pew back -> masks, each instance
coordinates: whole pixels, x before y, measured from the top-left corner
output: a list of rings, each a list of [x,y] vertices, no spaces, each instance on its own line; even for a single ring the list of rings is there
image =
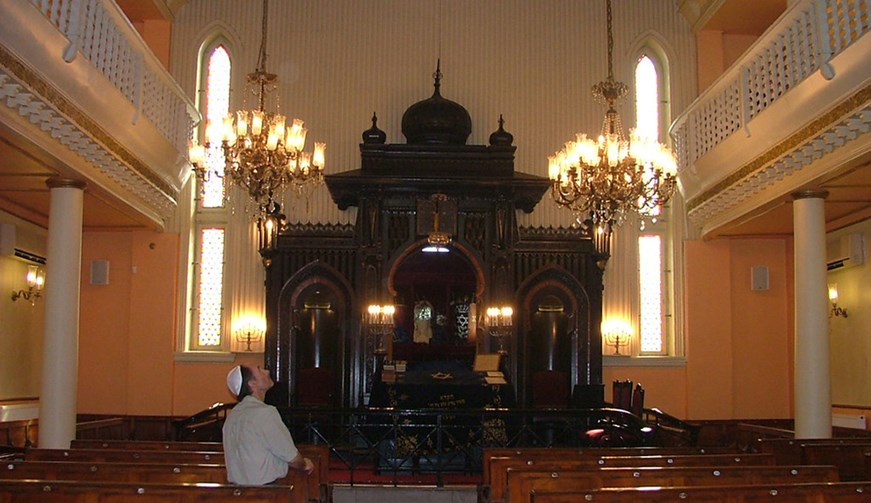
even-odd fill
[[[527,502],[532,491],[581,491],[606,487],[685,486],[745,485],[756,484],[788,484],[814,482],[839,482],[837,468],[830,466],[740,466],[736,467],[654,467],[632,468],[606,468],[591,470],[546,471],[525,468],[509,469],[507,474],[508,486],[505,501],[517,503]]]
[[[664,447],[649,447],[565,448],[532,447],[516,448],[486,448],[483,452],[483,480],[487,483],[491,470],[489,461],[493,458],[516,457],[525,457],[530,459],[541,458],[570,458],[596,456],[617,456],[699,454],[735,454],[739,452],[733,447],[705,447],[683,446],[666,446]]]
[[[733,466],[765,466],[774,465],[774,457],[769,454],[704,454],[692,455],[686,454],[666,456],[643,455],[637,456],[581,456],[574,458],[538,455],[532,458],[526,457],[510,457],[492,458],[489,486],[482,491],[495,501],[501,501],[507,489],[507,472],[508,468],[534,467],[544,470],[569,470],[594,469],[608,467],[625,467],[712,466],[724,467]]]
[[[181,451],[223,451],[223,445],[221,442],[177,441],[116,440],[88,439],[74,439],[71,443],[71,448],[78,449],[96,449],[100,448],[115,449],[154,450]]]
[[[194,464],[224,464],[224,453],[215,451],[168,451],[100,448],[96,449],[39,449],[27,449],[23,457],[27,460],[50,461],[85,461],[167,463]]]
[[[580,501],[608,502],[613,503],[634,503],[641,502],[650,503],[688,501],[699,501],[725,503],[753,503],[757,502],[778,503],[866,503],[871,493],[871,482],[834,482],[830,483],[771,484],[755,485],[723,486],[619,488],[606,488],[587,491],[533,492],[527,501],[535,503],[576,503]]]
[[[293,487],[280,485],[258,486],[238,486],[219,484],[157,484],[110,482],[25,480],[4,480],[0,487],[0,503],[217,503],[227,501],[251,503],[286,503],[294,491]]]
[[[775,456],[778,464],[833,464],[839,468],[841,479],[845,481],[852,481],[871,480],[871,438],[865,437],[847,437],[843,438],[819,439],[784,439],[762,438],[756,440],[754,448],[757,452],[770,453]]]

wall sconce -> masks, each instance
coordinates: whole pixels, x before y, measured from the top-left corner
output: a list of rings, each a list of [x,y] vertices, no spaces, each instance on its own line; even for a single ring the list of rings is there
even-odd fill
[[[846,318],[848,317],[847,311],[845,309],[838,306],[838,293],[837,284],[829,285],[828,292],[829,299],[832,305],[829,317],[838,316]]]
[[[375,338],[375,353],[379,355],[386,353],[385,340],[386,336],[392,336],[394,325],[395,305],[370,305],[367,309],[367,315],[365,321],[368,327],[370,335]]]
[[[484,326],[486,326],[490,337],[496,340],[498,346],[497,353],[504,355],[508,354],[506,347],[506,340],[511,334],[513,330],[513,308],[509,306],[501,307],[490,307],[486,309],[484,321]]]
[[[29,265],[26,279],[28,290],[23,290],[13,291],[11,298],[13,302],[21,298],[30,302],[31,306],[35,306],[36,301],[42,297],[41,292],[44,286],[45,280],[45,271],[35,265]]]
[[[612,356],[630,356],[629,354],[620,352],[620,349],[628,347],[630,343],[632,334],[631,326],[627,322],[618,320],[610,320],[602,323],[602,332],[606,347],[613,348]]]
[[[235,321],[233,325],[231,347],[232,352],[260,353],[264,352],[264,339],[266,328],[266,323],[264,319],[254,316],[248,316]]]

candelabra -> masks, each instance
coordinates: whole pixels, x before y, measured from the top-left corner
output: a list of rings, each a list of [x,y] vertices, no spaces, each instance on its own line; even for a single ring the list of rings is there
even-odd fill
[[[620,349],[622,347],[624,348],[628,346],[630,342],[630,336],[627,332],[619,331],[613,332],[605,334],[606,344],[614,348],[613,355],[618,356],[629,356],[627,355],[621,354]]]
[[[375,340],[375,353],[379,355],[386,354],[386,349],[385,338],[393,334],[395,306],[391,305],[370,305],[367,311],[366,322],[369,333]]]
[[[497,352],[502,355],[509,354],[506,345],[506,341],[510,336],[513,330],[513,309],[508,305],[503,307],[491,307],[486,310],[484,324],[487,328],[490,338],[497,341]]]
[[[264,352],[263,343],[265,331],[265,320],[254,318],[246,318],[237,323],[233,331],[234,339],[233,350],[236,352],[251,352],[255,353]]]

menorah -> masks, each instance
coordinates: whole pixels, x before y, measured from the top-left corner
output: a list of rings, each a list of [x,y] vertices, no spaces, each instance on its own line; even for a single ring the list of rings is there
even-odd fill
[[[235,337],[237,342],[245,346],[245,352],[260,352],[260,344],[263,339],[264,331],[253,324],[247,324],[235,330]]]
[[[508,352],[505,343],[512,333],[513,329],[513,309],[509,306],[503,307],[492,307],[487,309],[484,324],[486,326],[491,338],[496,340],[498,348],[497,353],[505,356]]]
[[[613,347],[614,351],[613,355],[628,356],[621,354],[620,349],[622,347],[627,347],[630,342],[630,336],[627,332],[617,331],[606,334],[605,337],[607,346]]]
[[[383,354],[387,352],[385,345],[385,339],[392,334],[394,327],[394,320],[395,306],[391,305],[370,305],[367,310],[364,320],[368,326],[369,332],[375,339],[375,354]]]

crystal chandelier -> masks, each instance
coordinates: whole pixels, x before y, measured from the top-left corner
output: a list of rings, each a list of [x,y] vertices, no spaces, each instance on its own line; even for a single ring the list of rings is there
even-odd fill
[[[592,93],[595,99],[608,107],[598,139],[588,138],[586,134],[577,134],[575,140],[567,142],[564,148],[549,157],[549,177],[552,183],[552,195],[557,204],[573,211],[579,222],[588,226],[592,223],[597,252],[608,254],[610,235],[613,228],[622,224],[628,215],[633,213],[645,218],[655,219],[675,190],[676,161],[670,150],[653,138],[643,136],[631,130],[628,141],[623,132],[620,116],[614,105],[628,93],[628,86],[613,79],[613,47],[611,3],[607,0],[607,19],[608,79],[593,86]]]
[[[263,0],[263,8],[261,41],[257,69],[247,76],[245,102],[250,95],[257,98],[257,109],[240,110],[225,116],[220,124],[208,123],[206,127],[206,145],[192,145],[188,156],[196,176],[203,182],[213,176],[224,177],[243,188],[257,206],[258,212],[265,215],[288,188],[300,193],[305,187],[322,185],[325,156],[325,143],[315,142],[313,153],[303,152],[307,131],[302,120],[294,119],[288,128],[285,116],[279,112],[277,75],[266,71],[267,22],[268,0]],[[209,170],[204,162],[206,153],[212,144],[220,144],[226,161],[223,172]],[[268,100],[274,107],[275,112],[267,111]]]

